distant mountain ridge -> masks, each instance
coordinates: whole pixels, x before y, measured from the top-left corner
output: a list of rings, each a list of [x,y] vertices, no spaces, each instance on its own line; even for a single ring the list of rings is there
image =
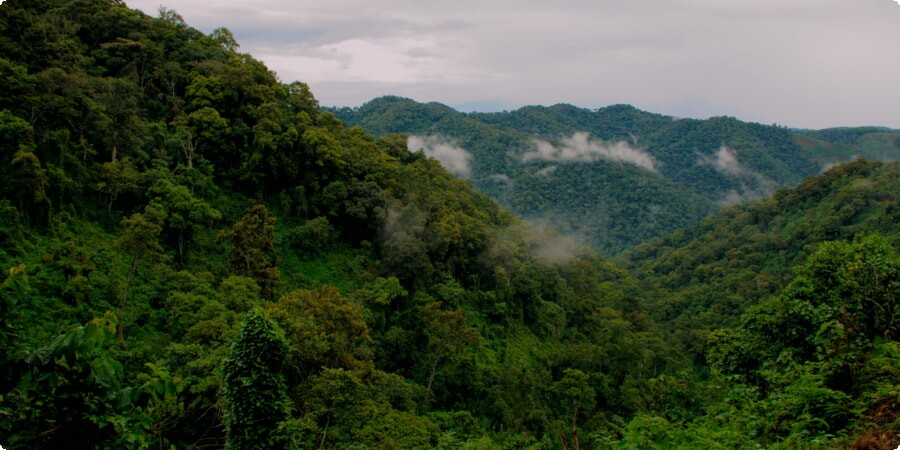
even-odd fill
[[[771,194],[778,188],[794,185],[834,163],[861,156],[882,160],[896,159],[900,140],[889,141],[896,132],[874,127],[796,132],[784,127],[743,122],[734,118],[682,119],[643,111],[629,105],[615,105],[592,110],[565,104],[523,107],[513,111],[494,113],[462,113],[440,103],[421,103],[405,98],[390,96],[377,98],[357,108],[330,108],[331,112],[350,126],[358,125],[379,137],[395,133],[430,137],[433,145],[444,143],[457,150],[469,153],[470,170],[462,176],[470,178],[474,186],[521,216],[580,237],[603,254],[612,255],[647,240],[698,222],[721,206]]]

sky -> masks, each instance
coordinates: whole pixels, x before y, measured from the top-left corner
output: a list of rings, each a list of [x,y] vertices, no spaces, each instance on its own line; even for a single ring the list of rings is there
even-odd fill
[[[464,111],[511,110],[524,105],[568,103],[592,109],[623,102],[653,112],[682,117],[733,116],[743,120],[801,128],[873,125],[900,128],[900,0],[299,0],[125,0],[128,5],[157,17],[160,5],[178,12],[189,25],[207,33],[218,27],[229,28],[245,52],[264,62],[283,82],[302,81],[308,83],[320,104],[327,106],[356,106],[381,95],[398,95],[424,102],[438,101]]]

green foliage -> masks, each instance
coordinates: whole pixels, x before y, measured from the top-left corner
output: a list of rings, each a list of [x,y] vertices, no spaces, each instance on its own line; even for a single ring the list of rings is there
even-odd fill
[[[807,179],[795,189],[779,191],[774,197],[727,209],[719,216],[708,219],[696,227],[678,232],[666,238],[644,244],[623,255],[617,260],[638,275],[647,286],[659,289],[648,302],[648,312],[657,320],[667,322],[671,331],[679,335],[684,347],[699,357],[703,349],[696,346],[712,329],[736,326],[741,313],[767,298],[776,295],[797,275],[791,269],[799,265],[823,242],[832,239],[850,240],[868,230],[882,233],[895,244],[900,218],[896,207],[897,191],[894,180],[898,175],[898,166],[859,160],[837,167],[820,176]],[[887,266],[874,270],[873,276],[885,276],[891,269]],[[836,255],[829,260],[855,257],[850,254]],[[784,314],[789,314],[790,306],[784,304]],[[868,302],[870,308],[885,308]],[[870,281],[868,289],[876,289]],[[832,295],[845,295],[836,291]],[[853,290],[849,284],[844,289]]]
[[[439,104],[421,105],[397,98],[374,101],[359,110],[322,111],[305,83],[281,84],[262,63],[243,53],[225,28],[206,36],[165,8],[156,20],[112,0],[6,2],[0,10],[0,176],[0,263],[11,270],[0,288],[0,435],[13,447],[61,447],[72,443],[99,448],[287,447],[292,448],[458,448],[462,449],[596,447],[737,448],[870,445],[896,435],[897,165],[855,161],[763,200],[736,208],[621,257],[622,268],[595,255],[585,243],[610,254],[711,213],[725,194],[760,195],[818,170],[813,163],[860,145],[874,151],[892,137],[886,130],[869,130],[826,155],[805,153],[824,139],[730,119],[674,120],[620,105],[591,111],[564,105],[525,108],[511,113],[461,115]],[[655,172],[623,161],[549,161],[525,157],[537,137],[559,147],[584,130],[586,146],[628,145],[653,157]],[[443,134],[474,154],[471,181],[457,179],[393,131]],[[550,217],[550,229],[524,224],[473,187],[532,217]],[[380,139],[342,123],[336,115],[361,118],[373,111]],[[733,156],[744,171],[719,168]],[[566,238],[572,230],[584,231],[585,241]]]
[[[438,103],[421,104],[409,99],[387,96],[373,100],[357,108],[333,109],[335,114],[350,125],[358,125],[379,136],[401,133],[435,137],[457,144],[473,154],[472,184],[521,216],[550,224],[564,232],[585,236],[589,244],[602,254],[613,255],[642,242],[699,222],[724,204],[732,204],[771,194],[777,188],[796,184],[805,177],[819,172],[821,157],[796,141],[796,135],[782,127],[745,123],[725,116],[702,120],[679,119],[645,112],[627,105],[615,105],[591,111],[569,105],[527,106],[511,112],[462,114]],[[612,154],[626,147],[654,163],[652,169],[631,163],[627,157],[603,156],[603,147]],[[560,154],[536,156],[537,141],[571,150],[565,158]],[[849,160],[853,154],[848,150],[826,163]],[[588,137],[581,146],[573,141],[578,132]],[[886,153],[876,159],[889,160],[897,158]]]
[[[245,319],[240,334],[223,366],[223,397],[226,410],[224,418],[227,432],[227,447],[235,449],[276,448],[285,446],[281,436],[276,432],[281,422],[288,420],[291,406],[286,394],[284,371],[287,349],[282,333],[261,310],[252,310]]]
[[[261,288],[263,296],[270,299],[275,295],[274,289],[281,284],[280,273],[275,263],[274,230],[276,218],[268,214],[268,209],[263,205],[255,205],[252,210],[245,215],[229,230],[219,232],[218,239],[227,241],[234,247],[228,259],[235,273],[239,275],[253,278]]]
[[[162,214],[157,209],[148,206],[143,213],[136,213],[122,220],[124,229],[121,236],[115,241],[115,248],[123,254],[127,262],[127,271],[125,285],[121,288],[117,334],[119,341],[124,339],[125,314],[129,293],[139,269],[147,265],[153,266],[165,262],[167,258],[162,247],[158,243],[157,238],[162,228],[160,224],[162,220]]]
[[[174,398],[181,386],[178,377],[171,377],[164,368],[149,364],[150,374],[139,374],[140,385],[129,387],[125,382],[123,365],[111,357],[107,349],[115,337],[115,315],[108,314],[57,336],[51,344],[28,352],[23,359],[26,371],[19,384],[9,395],[9,401],[18,403],[14,417],[15,423],[21,428],[9,442],[12,446],[55,447],[75,440],[87,446],[147,445],[146,439],[155,425],[154,409],[168,399]]]
[[[743,315],[741,328],[720,330],[712,333],[708,342],[710,366],[718,373],[739,375],[743,379],[768,391],[763,398],[747,403],[767,414],[764,422],[752,424],[761,440],[791,447],[806,443],[825,442],[843,433],[858,420],[860,425],[868,423],[855,403],[871,394],[859,394],[873,388],[866,380],[879,371],[867,366],[866,360],[893,332],[889,312],[896,297],[897,278],[900,274],[894,249],[880,235],[862,235],[851,242],[826,242],[797,269],[798,277],[782,291],[779,300],[762,303]]]
[[[312,257],[323,255],[334,246],[336,235],[334,228],[325,217],[317,217],[289,230],[285,239],[292,248],[304,255]]]
[[[25,299],[30,289],[24,263],[9,269],[6,277],[0,287],[0,293],[2,293],[2,302],[0,302],[0,313],[4,318],[4,322],[6,325],[6,318],[15,308],[17,303]]]

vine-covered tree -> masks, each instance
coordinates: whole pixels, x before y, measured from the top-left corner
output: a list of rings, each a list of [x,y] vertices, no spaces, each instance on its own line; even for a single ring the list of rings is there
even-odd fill
[[[242,325],[240,334],[224,364],[224,383],[225,423],[227,435],[227,448],[237,450],[287,448],[284,438],[278,431],[279,425],[289,418],[290,404],[286,392],[284,370],[287,347],[283,334],[261,309],[255,309],[247,315]]]

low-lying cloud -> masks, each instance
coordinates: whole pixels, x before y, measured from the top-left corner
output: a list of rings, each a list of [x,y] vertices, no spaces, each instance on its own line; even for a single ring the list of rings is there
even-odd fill
[[[723,205],[731,205],[771,194],[777,186],[775,182],[760,173],[742,165],[738,159],[737,153],[723,143],[714,155],[698,155],[698,164],[707,164],[712,166],[719,172],[737,179],[740,183],[740,190],[729,190],[718,202]]]
[[[548,176],[554,172],[555,172],[558,167],[558,166],[554,165],[543,168],[537,171],[536,174],[542,176]]]
[[[426,156],[434,158],[439,161],[446,170],[457,176],[464,177],[470,177],[472,156],[470,152],[450,141],[437,136],[417,136],[409,136],[407,144],[409,151],[413,152],[422,150]]]
[[[741,166],[737,159],[736,154],[723,144],[717,152],[715,158],[712,162],[716,169],[725,174],[736,176],[744,175],[748,171]]]
[[[484,255],[493,264],[508,264],[518,259],[518,250],[524,250],[533,258],[546,264],[557,265],[563,265],[567,264],[579,256],[592,253],[582,237],[562,233],[552,226],[541,225],[528,221],[515,223],[501,230],[492,238],[491,243]]]
[[[499,183],[506,184],[512,184],[513,182],[511,178],[508,175],[504,174],[492,174],[487,177],[487,178],[492,181]]]
[[[532,231],[524,236],[524,241],[533,257],[541,262],[557,265],[564,265],[569,263],[580,254],[584,254],[587,247],[582,240],[574,236],[559,233],[556,229],[551,227],[539,228],[535,227]]]
[[[524,154],[523,161],[541,160],[555,162],[593,162],[601,159],[632,164],[652,172],[657,172],[655,160],[652,156],[641,150],[633,148],[625,141],[621,141],[614,143],[607,143],[597,140],[590,140],[588,132],[576,132],[570,137],[561,139],[559,146],[543,140],[534,139],[535,150]]]

